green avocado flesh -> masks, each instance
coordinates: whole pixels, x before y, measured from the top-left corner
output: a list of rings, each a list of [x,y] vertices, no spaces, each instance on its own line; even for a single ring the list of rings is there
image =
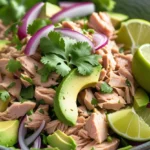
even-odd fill
[[[14,120],[12,121],[4,121],[0,122],[0,145],[1,145],[5,146],[10,147],[17,143],[18,134],[19,122],[18,120]]]
[[[147,94],[144,90],[139,88],[139,89],[136,90],[134,97],[134,108],[137,109],[141,108],[146,107],[149,102],[149,98]]]
[[[11,42],[7,40],[0,40],[0,51],[8,44]]]
[[[59,86],[57,91],[56,94],[54,102],[54,109],[57,116],[59,120],[66,124],[71,126],[75,125],[77,120],[78,114],[77,106],[76,101],[78,93],[83,89],[89,87],[95,86],[95,85],[98,81],[101,69],[101,66],[96,66],[98,67],[95,67],[91,75],[87,76],[83,76],[78,73],[77,69],[75,69],[69,73],[69,75],[65,78],[64,79]]]
[[[58,130],[53,133],[55,134],[50,135],[47,137],[47,141],[50,146],[59,148],[61,150],[75,150],[76,148],[76,144],[74,140],[71,136],[68,136],[59,130]]]
[[[124,14],[117,13],[111,12],[107,12],[110,17],[111,20],[114,27],[118,27],[121,23],[123,21],[127,20],[128,18],[128,16]]]
[[[41,18],[49,18],[53,16],[53,15],[61,10],[61,8],[56,5],[52,4],[48,2],[46,2],[42,8],[39,16]]]

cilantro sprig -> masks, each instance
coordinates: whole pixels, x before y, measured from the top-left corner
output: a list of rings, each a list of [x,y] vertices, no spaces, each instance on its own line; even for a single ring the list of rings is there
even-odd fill
[[[27,30],[28,34],[31,34],[32,35],[37,31],[43,27],[51,23],[50,19],[41,19],[39,18],[35,20],[34,21],[33,23],[29,25]]]
[[[100,92],[105,94],[106,93],[112,93],[113,92],[113,88],[109,86],[106,82],[104,82],[101,84],[100,91]]]
[[[5,102],[10,99],[10,96],[8,92],[4,90],[0,90],[0,101],[1,99],[4,103]]]
[[[42,55],[41,62],[48,68],[46,69],[50,71],[49,72],[55,71],[59,74],[64,77],[65,76],[70,72],[72,68],[77,68],[78,72],[82,75],[89,75],[92,73],[93,69],[93,67],[99,65],[99,58],[102,58],[98,55],[94,54],[91,53],[92,50],[90,46],[87,42],[78,42],[74,40],[67,37],[63,37],[57,32],[53,31],[49,33],[48,38],[42,38],[40,42],[40,46]],[[45,79],[47,77],[46,75]]]
[[[20,69],[21,69],[22,66],[20,62],[16,60],[12,59],[10,59],[6,67],[6,69],[10,72],[14,73]]]

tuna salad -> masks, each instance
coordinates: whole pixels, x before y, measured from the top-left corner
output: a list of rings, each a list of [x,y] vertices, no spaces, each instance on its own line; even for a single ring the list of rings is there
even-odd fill
[[[0,149],[11,150],[94,150],[129,150],[149,140],[150,136],[149,118],[150,109],[149,108],[149,96],[150,88],[144,86],[138,77],[134,65],[134,56],[138,52],[136,44],[131,46],[131,41],[128,42],[133,30],[140,21],[133,19],[126,21],[127,18],[118,21],[114,19],[110,13],[104,12],[96,12],[94,4],[90,2],[70,3],[57,6],[47,2],[45,3],[41,2],[32,7],[19,22],[6,26],[0,20],[0,145]],[[128,25],[133,26],[131,30]],[[146,44],[142,42],[139,46]],[[122,20],[126,22],[121,24]],[[142,23],[146,26],[150,25]]]

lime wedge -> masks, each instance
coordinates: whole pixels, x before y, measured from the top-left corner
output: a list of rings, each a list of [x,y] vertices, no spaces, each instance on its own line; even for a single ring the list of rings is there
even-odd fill
[[[138,49],[134,55],[132,62],[132,71],[134,76],[137,81],[143,88],[149,92],[150,92],[150,44],[145,44],[143,45]]]
[[[118,35],[118,37],[116,41],[119,43],[124,43],[126,49],[130,49],[130,47],[133,54],[134,54],[137,48],[142,45],[148,43],[150,43],[150,37],[149,39],[150,31],[150,23],[147,21],[140,19],[131,19],[127,21],[122,23],[117,35]]]
[[[128,108],[112,113],[108,114],[108,121],[110,126],[115,132],[121,136],[130,140],[137,141],[146,141],[150,139],[150,126],[137,114],[133,108]],[[142,112],[144,115],[144,110]]]

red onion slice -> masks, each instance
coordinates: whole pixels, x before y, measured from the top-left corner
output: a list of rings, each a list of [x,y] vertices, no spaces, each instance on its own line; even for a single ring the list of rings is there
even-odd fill
[[[40,136],[38,137],[37,138],[34,142],[33,148],[38,148],[36,149],[41,148],[41,137]]]
[[[35,140],[39,135],[42,131],[44,129],[45,125],[46,122],[43,120],[41,125],[32,135],[25,139],[25,143],[28,145],[30,145],[34,140],[35,142]]]
[[[51,19],[53,23],[56,23],[60,21],[65,18],[69,18],[80,17],[86,16],[94,12],[95,11],[95,7],[93,3],[89,2],[82,2],[84,3],[76,4],[72,5],[72,6],[67,8],[60,11],[54,15],[53,15]]]
[[[40,42],[40,39],[43,37],[47,37],[49,33],[49,32],[54,30],[54,26],[53,25],[50,25],[46,26],[37,31],[31,38],[28,42],[27,44],[24,53],[25,51],[25,54],[29,56],[29,55],[33,55],[35,52]]]
[[[18,133],[19,140],[19,144],[21,149],[24,150],[29,150],[29,149],[25,143],[24,140],[26,139],[24,139],[27,132],[27,128],[25,128],[24,123],[26,119],[26,117],[23,119],[22,119],[19,129],[19,135]]]
[[[59,2],[59,6],[64,9],[72,6],[76,4],[82,4],[84,2],[69,2],[65,1],[63,2]]]
[[[108,39],[106,35],[98,33],[94,33],[93,36],[93,41],[95,49],[96,50],[97,50],[103,47],[108,43]]]
[[[55,31],[59,32],[64,36],[65,36],[69,37],[78,41],[84,42],[88,42],[92,49],[94,49],[94,46],[91,40],[84,35],[76,31],[68,29],[62,28],[64,29],[60,28],[56,28],[58,29],[55,29]]]
[[[41,2],[39,3],[38,3],[29,10],[25,15],[22,20],[22,24],[23,25],[19,26],[18,31],[18,35],[20,39],[22,39],[26,37],[27,35],[27,29],[28,25],[33,23],[33,22],[38,16],[40,12],[42,7],[44,4],[45,3]]]

